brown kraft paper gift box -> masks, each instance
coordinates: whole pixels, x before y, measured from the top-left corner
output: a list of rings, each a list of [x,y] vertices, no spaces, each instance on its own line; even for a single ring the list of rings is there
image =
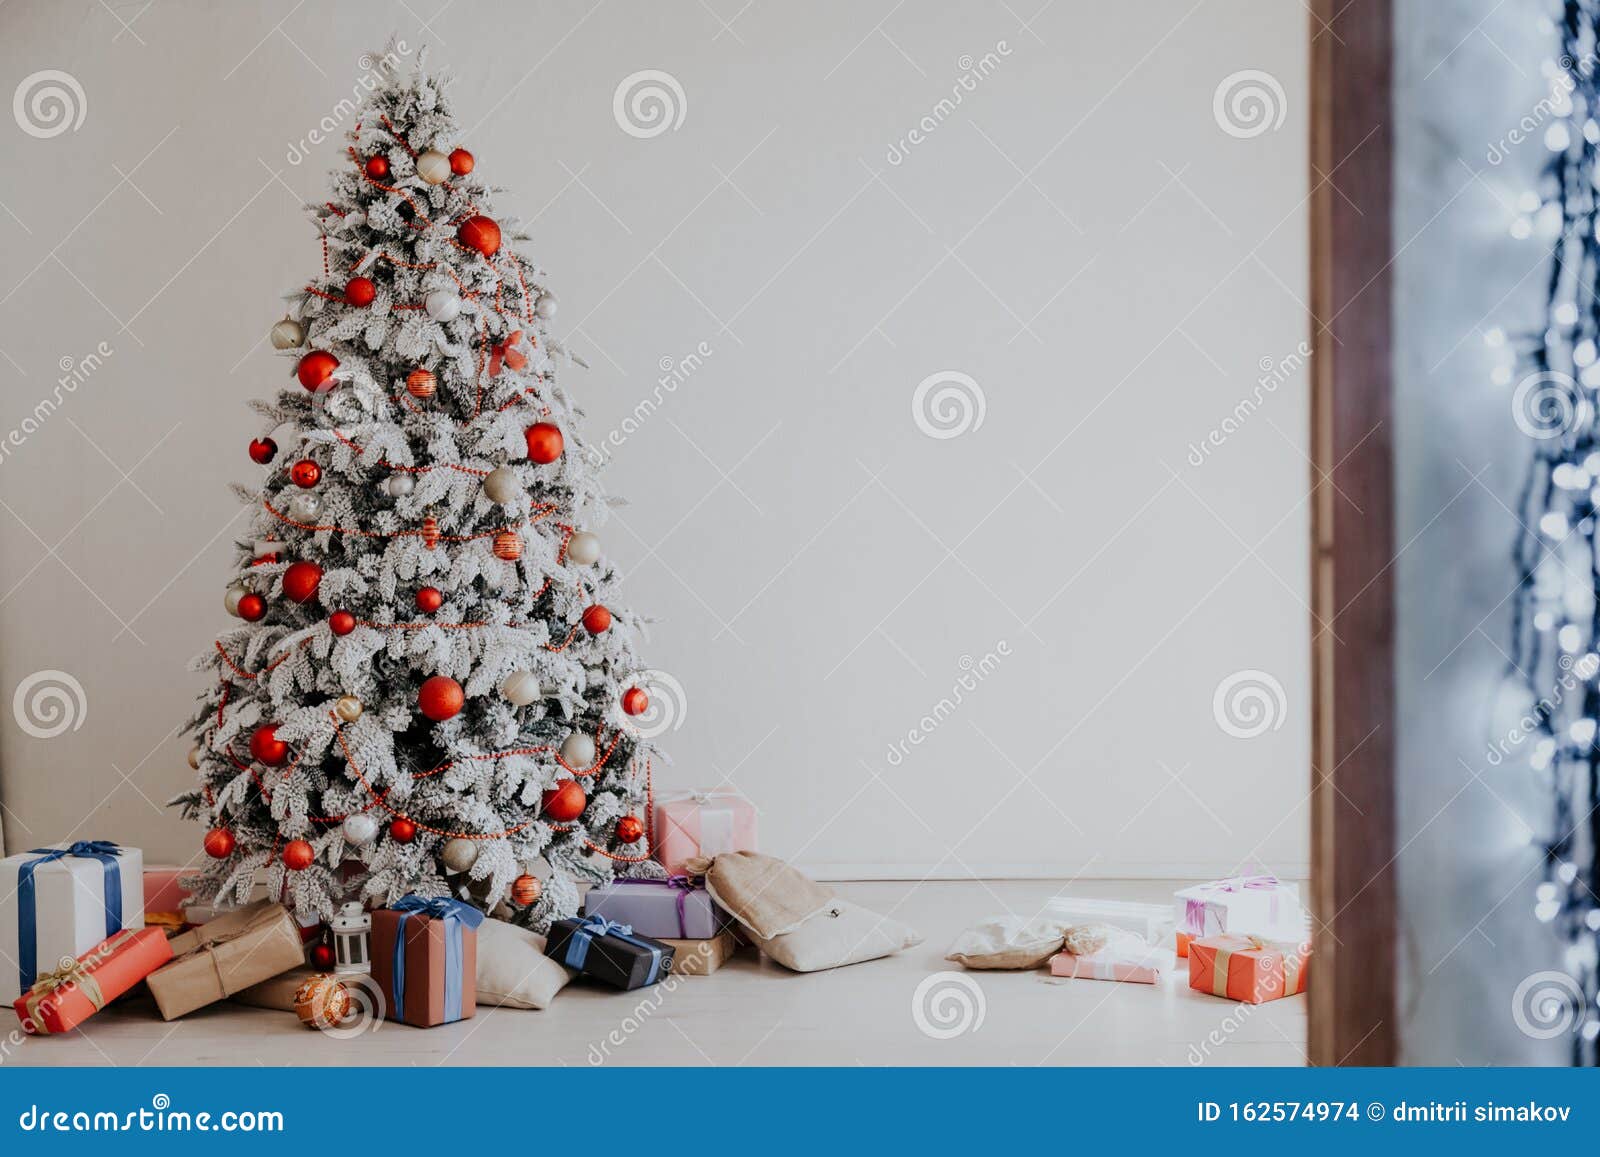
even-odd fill
[[[446,1009],[447,927],[445,920],[391,909],[376,909],[371,912],[372,979],[384,997],[386,1018],[419,1027],[431,1027],[450,1022]],[[461,1020],[474,1017],[476,1002],[476,931],[471,927],[461,929]],[[405,979],[402,1008],[392,1008],[394,987],[393,964],[397,931],[403,924]]]
[[[164,1019],[172,1020],[304,963],[304,949],[295,920],[283,906],[268,901],[261,901],[225,914],[169,941],[175,960],[150,975],[146,981]]]

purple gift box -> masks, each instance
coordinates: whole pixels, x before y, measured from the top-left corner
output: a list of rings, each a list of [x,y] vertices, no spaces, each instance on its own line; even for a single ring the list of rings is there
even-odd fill
[[[727,913],[714,903],[708,891],[684,876],[674,876],[666,880],[618,880],[590,891],[586,898],[585,915],[602,917],[617,924],[629,925],[636,934],[652,938],[687,939],[711,939],[733,922]]]

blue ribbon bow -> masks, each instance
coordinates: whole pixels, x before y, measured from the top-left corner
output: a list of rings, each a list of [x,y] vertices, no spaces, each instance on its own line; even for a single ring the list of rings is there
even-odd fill
[[[595,939],[611,936],[644,949],[650,953],[651,962],[644,984],[648,985],[656,982],[660,977],[662,950],[649,940],[634,936],[631,925],[614,923],[600,916],[587,916],[582,919],[574,929],[568,943],[565,959],[566,964],[581,971],[585,964],[590,946]]]
[[[37,977],[37,906],[34,873],[42,865],[70,857],[100,860],[103,869],[105,932],[107,939],[123,929],[121,872],[117,857],[122,853],[120,847],[111,841],[78,841],[65,848],[34,848],[25,854],[40,857],[21,864],[18,872],[19,936],[19,980],[23,993],[31,989]]]
[[[402,913],[396,932],[392,971],[391,998],[396,1018],[403,1019],[405,987],[405,925],[411,916],[418,915],[443,921],[446,929],[445,987],[445,1018],[447,1022],[461,1019],[464,987],[463,928],[476,929],[484,920],[484,913],[467,903],[445,897],[426,897],[409,893],[390,907]]]

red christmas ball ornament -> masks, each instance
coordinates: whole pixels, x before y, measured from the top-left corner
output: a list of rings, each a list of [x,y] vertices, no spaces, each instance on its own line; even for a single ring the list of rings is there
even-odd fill
[[[622,697],[621,704],[624,713],[630,716],[636,716],[642,714],[649,706],[648,694],[638,687],[632,687],[627,690]]]
[[[636,816],[629,815],[618,819],[616,826],[616,837],[619,842],[626,844],[633,844],[643,837],[645,831],[643,822]]]
[[[298,561],[288,567],[283,576],[283,589],[285,596],[296,603],[302,604],[308,602],[316,596],[323,570],[319,565],[306,561]]]
[[[417,399],[426,399],[432,397],[436,390],[437,381],[434,373],[424,368],[419,367],[412,370],[407,377],[406,384],[408,392]]]
[[[356,276],[347,282],[344,293],[346,303],[358,307],[370,305],[375,299],[377,290],[374,282],[364,276]]]
[[[203,848],[208,856],[218,859],[224,859],[231,855],[236,845],[236,840],[231,830],[224,828],[216,828],[208,831],[203,839]]]
[[[429,550],[435,549],[439,544],[441,537],[439,525],[437,519],[431,515],[424,519],[422,530],[422,537],[425,548]]]
[[[593,604],[583,612],[582,620],[584,627],[592,634],[598,635],[605,632],[612,625],[612,616],[607,608],[599,604]]]
[[[446,676],[436,675],[425,681],[418,692],[418,709],[428,718],[437,722],[448,720],[460,712],[464,704],[464,693],[459,683]]]
[[[354,615],[347,611],[341,610],[333,613],[329,618],[330,629],[335,636],[343,637],[351,633],[357,625]]]
[[[461,244],[480,253],[486,257],[491,257],[499,250],[501,243],[501,230],[497,223],[487,216],[475,215],[462,222],[458,229],[457,236]]]
[[[417,825],[412,821],[404,817],[396,816],[389,825],[389,832],[392,838],[401,843],[408,843],[415,839],[417,832]]]
[[[249,749],[253,758],[268,766],[281,766],[288,761],[289,749],[286,743],[277,739],[275,732],[275,725],[263,725],[253,732],[249,741]]]
[[[556,788],[545,791],[542,797],[542,809],[549,818],[558,822],[570,822],[575,820],[582,814],[587,802],[586,794],[575,780],[569,779],[560,783]]]
[[[494,536],[492,549],[497,558],[507,561],[515,561],[521,557],[523,543],[520,536],[515,532],[508,529],[499,532]]]
[[[324,942],[319,942],[311,947],[309,957],[311,966],[318,971],[327,971],[335,965],[335,954],[331,946]]]
[[[536,903],[542,893],[542,883],[538,878],[530,874],[523,874],[515,879],[511,888],[511,900],[514,905],[521,907],[527,907]]]
[[[464,176],[471,173],[475,166],[475,159],[472,153],[463,148],[456,148],[449,155],[450,166],[453,174],[457,176]]]
[[[307,489],[314,487],[320,480],[322,472],[320,467],[314,460],[304,459],[294,463],[289,472],[291,481],[297,486]]]
[[[419,589],[416,593],[415,600],[417,608],[426,613],[433,613],[440,609],[444,600],[442,592],[432,586]]]
[[[310,843],[304,840],[297,839],[289,841],[284,847],[282,857],[285,866],[293,871],[303,870],[311,865],[315,858],[315,852]]]
[[[375,180],[382,180],[390,174],[390,165],[386,156],[376,155],[367,160],[365,167],[366,174]]]
[[[323,387],[329,380],[339,364],[338,358],[326,351],[315,350],[302,357],[297,366],[297,377],[304,388],[313,392]]]
[[[239,617],[250,622],[260,621],[265,615],[267,611],[267,605],[263,597],[254,593],[249,593],[240,597],[237,604]]]
[[[249,444],[249,454],[253,461],[258,464],[265,465],[270,463],[276,455],[278,448],[276,442],[270,438],[259,438],[252,440]]]
[[[548,464],[557,460],[563,452],[564,440],[560,429],[555,424],[547,422],[539,422],[525,429],[525,438],[528,458],[538,464]]]

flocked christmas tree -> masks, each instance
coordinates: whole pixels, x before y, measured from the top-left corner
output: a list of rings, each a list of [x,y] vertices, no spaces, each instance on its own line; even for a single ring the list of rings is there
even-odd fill
[[[206,827],[202,898],[242,901],[264,868],[269,890],[304,912],[328,916],[342,898],[383,904],[409,892],[457,896],[539,928],[577,910],[579,880],[602,882],[618,871],[646,872],[650,750],[629,722],[648,705],[632,643],[638,621],[615,601],[616,576],[595,535],[609,504],[575,425],[580,412],[555,378],[570,358],[547,329],[556,307],[541,270],[514,251],[515,221],[497,214],[452,116],[445,82],[420,66],[408,76],[391,73],[361,108],[328,202],[309,207],[322,243],[320,276],[290,297],[289,315],[272,329],[272,344],[290,360],[291,382],[274,399],[253,403],[267,424],[249,454],[267,469],[258,488],[235,487],[256,513],[224,602],[239,619],[197,663],[218,673],[191,725],[199,786],[173,802]]]

